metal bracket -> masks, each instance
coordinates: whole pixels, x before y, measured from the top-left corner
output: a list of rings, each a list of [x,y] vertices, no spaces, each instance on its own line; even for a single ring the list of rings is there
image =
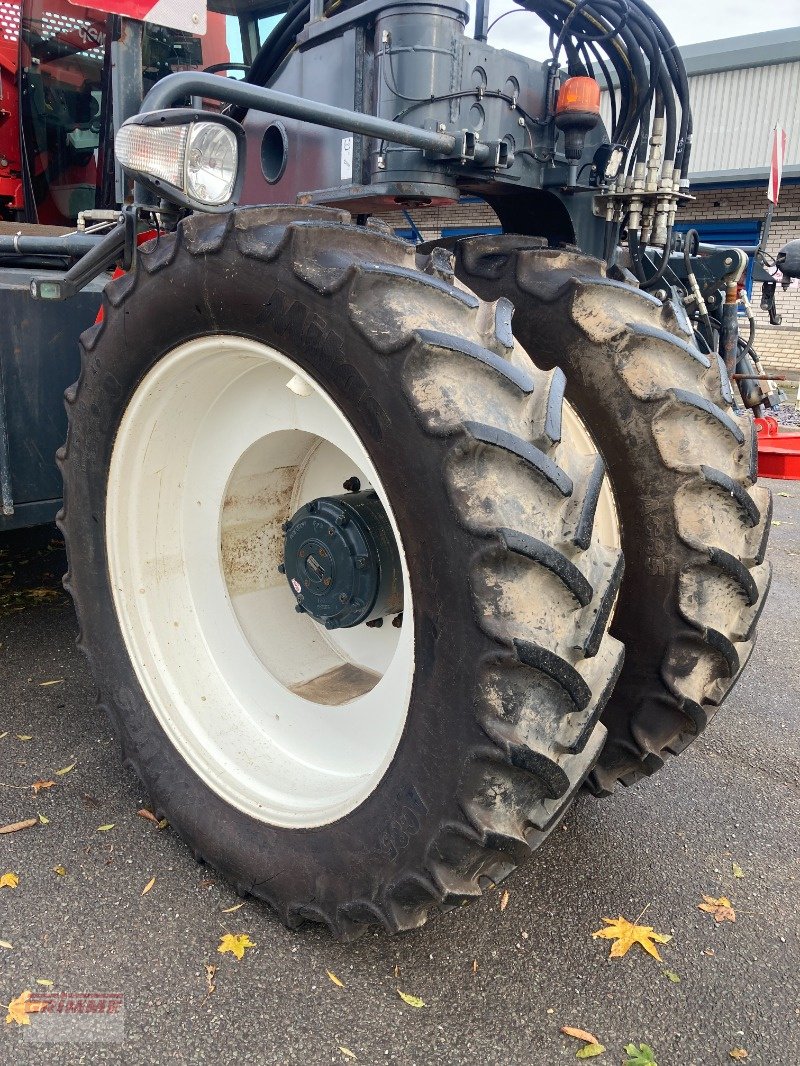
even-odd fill
[[[119,224],[65,272],[57,272],[34,278],[30,281],[30,290],[33,299],[62,301],[75,295],[101,274],[119,263],[127,271],[134,266],[137,253],[138,209],[133,206],[126,206],[121,214]]]

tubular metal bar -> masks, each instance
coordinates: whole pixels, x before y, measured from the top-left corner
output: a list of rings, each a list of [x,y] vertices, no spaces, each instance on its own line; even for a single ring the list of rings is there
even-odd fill
[[[440,133],[298,97],[271,89],[221,78],[217,76],[186,71],[171,74],[157,82],[148,93],[141,105],[140,113],[168,108],[187,97],[200,96],[238,105],[244,108],[301,120],[332,128],[402,144],[450,158],[456,153],[457,140],[453,135]],[[480,143],[475,146],[475,161],[479,164],[489,161],[494,156],[489,146]]]
[[[24,235],[0,236],[0,255],[47,255],[76,258],[81,257],[93,249],[103,238],[99,236],[75,233],[62,236],[30,236]]]

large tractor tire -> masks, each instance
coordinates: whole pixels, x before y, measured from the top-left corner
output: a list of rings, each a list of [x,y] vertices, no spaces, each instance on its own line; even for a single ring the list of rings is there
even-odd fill
[[[553,828],[595,763],[606,736],[598,720],[621,667],[622,646],[606,633],[623,568],[612,502],[592,440],[563,395],[563,374],[539,372],[512,340],[508,302],[485,303],[454,284],[440,255],[416,267],[413,247],[375,228],[351,226],[345,212],[292,208],[249,208],[224,216],[193,216],[141,249],[137,270],[108,284],[102,320],[84,334],[81,378],[67,394],[70,433],[61,457],[66,499],[61,517],[81,640],[128,765],[190,848],[245,892],[267,901],[288,926],[316,920],[345,938],[374,923],[395,932],[421,925],[429,911],[463,902],[497,883]]]
[[[610,736],[588,784],[599,795],[612,791],[618,782],[628,785],[661,768],[667,756],[679,754],[702,732],[740,674],[753,648],[756,624],[770,583],[770,567],[763,560],[770,526],[771,496],[767,488],[757,485],[756,441],[752,419],[733,414],[730,388],[719,358],[701,353],[684,310],[672,301],[664,302],[620,280],[606,278],[604,263],[569,249],[549,249],[543,240],[510,236],[464,239],[456,248],[456,275],[484,299],[509,298],[515,306],[514,333],[540,369],[562,368],[567,378],[566,395],[589,427],[608,469],[621,525],[625,573],[611,631],[626,647],[624,670],[602,717]]]

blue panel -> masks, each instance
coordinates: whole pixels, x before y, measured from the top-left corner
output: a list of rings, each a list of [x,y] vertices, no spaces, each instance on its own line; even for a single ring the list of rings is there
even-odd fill
[[[485,226],[487,227],[448,227],[442,228],[441,233],[442,237],[470,236],[479,235],[491,235],[500,234],[503,232],[501,227]]]

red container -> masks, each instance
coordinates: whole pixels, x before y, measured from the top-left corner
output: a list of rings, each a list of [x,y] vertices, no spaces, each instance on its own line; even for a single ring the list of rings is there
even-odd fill
[[[755,419],[756,429],[758,433],[758,473],[760,477],[788,480],[800,480],[800,433],[781,432],[779,425],[772,416]]]

